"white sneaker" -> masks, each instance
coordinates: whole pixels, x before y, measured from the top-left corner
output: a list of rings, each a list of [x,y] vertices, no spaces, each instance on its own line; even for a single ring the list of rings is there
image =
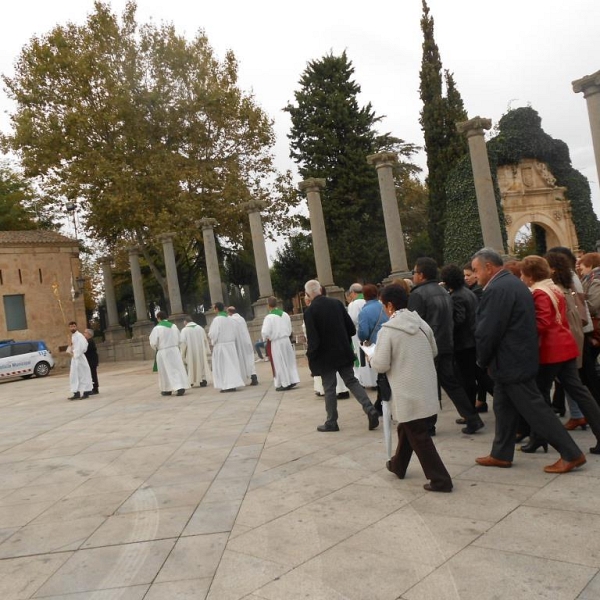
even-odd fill
[[[265,357],[264,360],[264,362],[269,362],[269,358],[267,357]]]
[[[257,358],[256,360],[255,358],[255,363],[259,362],[264,359]]]

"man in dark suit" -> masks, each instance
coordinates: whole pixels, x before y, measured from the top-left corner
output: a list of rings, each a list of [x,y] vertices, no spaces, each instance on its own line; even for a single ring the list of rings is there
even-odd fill
[[[94,332],[90,329],[85,329],[84,334],[88,342],[88,346],[85,355],[90,367],[93,385],[93,390],[89,393],[93,395],[99,394],[99,385],[97,373],[97,368],[99,364],[99,359],[96,345],[94,339]]]
[[[503,268],[502,258],[493,249],[483,248],[472,257],[472,266],[479,283],[484,289],[478,309],[475,335],[476,339],[477,361],[481,367],[487,369],[494,382],[494,399],[493,406],[496,419],[495,435],[490,455],[475,459],[481,466],[512,467],[519,414],[560,453],[561,457],[557,462],[544,468],[547,473],[565,473],[586,463],[586,458],[544,400],[536,384],[539,356],[535,309],[531,292],[518,278]]]
[[[356,332],[355,327],[343,304],[338,300],[321,295],[321,284],[315,280],[310,280],[305,285],[305,292],[310,300],[310,305],[304,313],[307,342],[307,356],[311,373],[321,376],[324,390],[327,419],[324,424],[317,427],[317,431],[326,432],[339,431],[336,390],[336,373],[339,373],[346,386],[362,406],[369,419],[369,431],[379,426],[379,416],[366,392],[354,375],[354,356],[351,339]]]

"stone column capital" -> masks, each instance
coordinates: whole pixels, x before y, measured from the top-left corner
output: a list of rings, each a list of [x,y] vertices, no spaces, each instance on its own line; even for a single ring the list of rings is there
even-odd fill
[[[162,243],[168,242],[172,242],[175,237],[176,237],[176,233],[174,232],[167,232],[160,234],[159,234],[156,239]]]
[[[595,94],[600,93],[600,70],[592,74],[585,76],[572,82],[573,92],[578,93],[583,92],[585,98]]]
[[[456,123],[456,126],[459,133],[464,133],[467,138],[478,135],[483,136],[485,130],[491,129],[492,121],[488,118],[484,118],[477,116],[473,118],[463,122]]]
[[[317,192],[321,189],[325,188],[326,184],[326,180],[323,178],[316,178],[308,178],[302,181],[298,184],[298,188],[302,191],[311,192]]]
[[[128,246],[126,249],[130,257],[131,256],[136,256],[134,255],[140,256],[142,253],[140,248],[141,247],[133,245],[135,246]]]
[[[382,167],[393,167],[398,161],[398,157],[396,153],[392,152],[382,152],[374,154],[367,156],[367,163],[374,166],[378,169]]]
[[[113,261],[113,256],[111,255],[106,255],[104,256],[103,256],[98,259],[98,263],[102,266],[111,266]]]
[[[203,218],[197,221],[196,222],[196,226],[200,228],[204,231],[205,230],[214,229],[214,227],[216,227],[218,223],[216,219],[212,218]]]
[[[247,211],[248,214],[259,212],[265,208],[267,204],[265,201],[257,200],[252,200],[241,204],[241,208]]]

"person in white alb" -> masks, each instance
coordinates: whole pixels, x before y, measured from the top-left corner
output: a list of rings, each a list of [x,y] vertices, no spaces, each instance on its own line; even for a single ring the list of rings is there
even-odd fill
[[[69,323],[69,329],[71,333],[71,344],[67,347],[67,352],[72,355],[70,367],[70,386],[72,394],[68,399],[70,400],[85,399],[89,397],[93,389],[93,385],[90,368],[86,358],[85,353],[88,347],[88,342],[84,335],[77,330],[77,324],[74,320]]]
[[[166,312],[160,311],[156,314],[158,323],[151,332],[149,339],[150,346],[156,351],[156,366],[159,376],[159,387],[162,396],[170,396],[174,390],[178,396],[184,395],[186,389],[190,387],[187,374],[179,348],[180,336],[177,326],[167,320]]]
[[[246,380],[251,379],[250,385],[254,386],[258,385],[258,381],[254,362],[254,349],[246,321],[237,311],[234,306],[228,306],[227,311],[229,317],[236,326],[236,349],[238,356],[242,378]]]
[[[222,302],[216,302],[214,308],[217,313],[211,324],[208,335],[213,346],[212,361],[214,387],[222,392],[233,392],[239,387],[244,387],[245,383],[241,373],[241,369],[236,348],[236,326],[234,322],[228,315]]]
[[[212,379],[208,360],[209,350],[209,346],[208,339],[203,327],[194,322],[191,317],[187,316],[184,319],[184,326],[180,333],[180,347],[182,358],[187,370],[189,382],[191,386],[198,385],[205,388]]]
[[[286,391],[295,387],[300,380],[298,374],[295,354],[290,339],[292,332],[292,327],[289,315],[277,307],[277,299],[272,296],[268,298],[269,313],[264,318],[261,334],[263,339],[268,340],[267,350],[272,362],[276,391]]]

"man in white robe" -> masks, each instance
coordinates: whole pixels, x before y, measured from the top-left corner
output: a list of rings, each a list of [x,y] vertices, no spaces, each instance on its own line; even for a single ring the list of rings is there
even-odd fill
[[[354,368],[355,376],[364,388],[373,388],[377,387],[377,374],[371,367],[360,346],[360,341],[356,333],[352,338],[353,347],[356,358]],[[362,293],[362,284],[355,283],[350,286],[348,293],[348,298],[350,302],[347,309],[357,331],[358,331],[358,323],[359,315],[366,302]]]
[[[241,370],[236,348],[236,326],[232,319],[228,317],[223,302],[216,302],[214,307],[217,314],[211,324],[208,335],[213,346],[212,359],[214,387],[224,392],[236,391],[236,388],[246,386],[241,374]]]
[[[295,353],[290,340],[292,329],[291,321],[288,314],[277,308],[277,299],[271,295],[268,300],[269,313],[264,318],[261,334],[263,339],[268,341],[267,349],[270,356],[274,372],[274,380],[277,391],[286,391],[292,389],[300,381],[297,369]]]
[[[198,385],[201,387],[206,387],[209,381],[212,379],[208,360],[209,350],[209,342],[204,328],[193,321],[191,317],[187,316],[184,319],[184,326],[180,333],[180,347],[182,358],[186,367],[188,375],[188,379],[191,386]]]
[[[250,385],[254,386],[258,385],[258,381],[254,361],[254,349],[246,321],[236,310],[235,306],[228,306],[227,311],[229,317],[234,323],[236,327],[236,349],[240,365],[241,375],[244,380],[251,379]]]
[[[185,368],[179,348],[180,334],[177,326],[167,320],[167,314],[160,310],[156,315],[158,323],[151,332],[149,339],[150,346],[156,351],[156,365],[159,376],[159,388],[162,396],[170,396],[174,390],[178,396],[182,396],[190,386]]]
[[[77,323],[73,321],[69,323],[69,329],[71,333],[71,343],[67,349],[67,353],[72,355],[70,367],[70,388],[73,395],[68,398],[69,400],[86,399],[89,397],[93,387],[91,372],[85,353],[88,347],[88,342],[84,335],[77,330]]]

